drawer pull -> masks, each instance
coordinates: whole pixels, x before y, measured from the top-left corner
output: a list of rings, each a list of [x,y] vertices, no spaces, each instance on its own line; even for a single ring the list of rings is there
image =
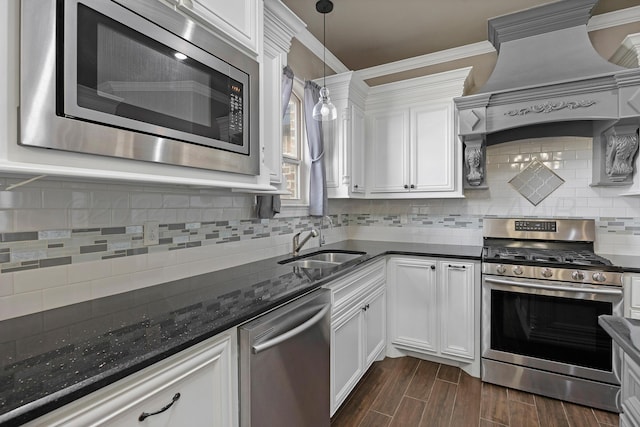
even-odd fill
[[[147,418],[151,416],[159,414],[166,411],[167,410],[181,397],[180,393],[176,393],[173,397],[171,402],[166,405],[159,410],[155,412],[150,412],[152,413],[145,412],[141,413],[138,419],[141,422],[145,420]]]
[[[460,269],[466,269],[466,266],[462,265],[455,265],[449,264],[448,266],[449,268]]]

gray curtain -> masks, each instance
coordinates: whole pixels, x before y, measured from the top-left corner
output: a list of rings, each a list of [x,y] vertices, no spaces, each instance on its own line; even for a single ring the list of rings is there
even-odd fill
[[[328,203],[326,183],[326,174],[324,160],[324,147],[322,127],[322,122],[314,120],[312,117],[313,108],[319,98],[320,86],[313,82],[307,81],[305,85],[304,94],[304,113],[306,125],[307,137],[311,160],[309,198],[309,212],[311,216],[325,216],[328,212]]]
[[[294,76],[292,69],[288,65],[283,68],[282,81],[282,116],[284,117],[289,103],[292,91]]]

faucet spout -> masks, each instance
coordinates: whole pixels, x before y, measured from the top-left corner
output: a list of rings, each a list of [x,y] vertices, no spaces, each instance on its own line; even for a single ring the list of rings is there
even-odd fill
[[[320,219],[320,228],[319,233],[320,237],[320,241],[319,245],[322,246],[325,244],[325,237],[323,233],[324,220],[326,218],[328,222],[329,228],[333,228],[333,222],[330,216],[326,215]]]
[[[297,256],[302,248],[307,242],[309,240],[313,237],[317,237],[319,233],[318,232],[314,227],[309,233],[302,241],[303,242],[299,242],[299,239],[301,234],[300,232],[294,235],[293,238],[293,256]]]

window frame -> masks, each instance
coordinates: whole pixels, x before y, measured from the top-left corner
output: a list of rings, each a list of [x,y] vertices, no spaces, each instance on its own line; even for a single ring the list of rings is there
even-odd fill
[[[298,194],[299,198],[294,199],[283,197],[280,199],[283,206],[304,207],[308,206],[309,180],[310,161],[308,153],[308,147],[306,133],[306,125],[304,115],[304,87],[303,82],[298,79],[294,78],[293,87],[291,97],[295,98],[299,101],[298,122],[297,142],[298,146],[298,157],[296,158],[284,154],[284,143],[282,144],[281,159],[281,165],[286,163],[291,164],[296,164],[298,167]],[[283,189],[287,189],[283,172]]]

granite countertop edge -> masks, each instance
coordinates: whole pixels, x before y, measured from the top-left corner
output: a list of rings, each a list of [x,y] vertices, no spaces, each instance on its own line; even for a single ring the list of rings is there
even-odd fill
[[[637,332],[639,340],[640,338],[640,320],[626,318],[624,317],[609,315],[600,315],[598,321],[599,325],[609,334],[615,343],[619,345],[624,352],[633,360],[640,365],[640,349],[635,345],[631,336],[633,330],[634,336]],[[637,343],[640,345],[640,339]]]
[[[51,393],[6,412],[0,414],[0,424],[4,426],[20,425],[43,415],[134,373],[216,335],[240,325],[272,309],[310,292],[357,269],[365,264],[389,255],[414,256],[481,261],[482,246],[456,245],[354,240],[345,241],[305,250],[301,255],[323,250],[363,251],[367,254],[358,262],[339,269],[330,275],[314,281],[281,299],[272,301],[259,307],[249,308],[228,322],[221,324],[187,340],[162,348],[156,348],[133,362],[116,367]],[[259,261],[276,263],[291,257],[291,255],[284,255]],[[225,269],[206,274],[213,274],[231,269]]]

